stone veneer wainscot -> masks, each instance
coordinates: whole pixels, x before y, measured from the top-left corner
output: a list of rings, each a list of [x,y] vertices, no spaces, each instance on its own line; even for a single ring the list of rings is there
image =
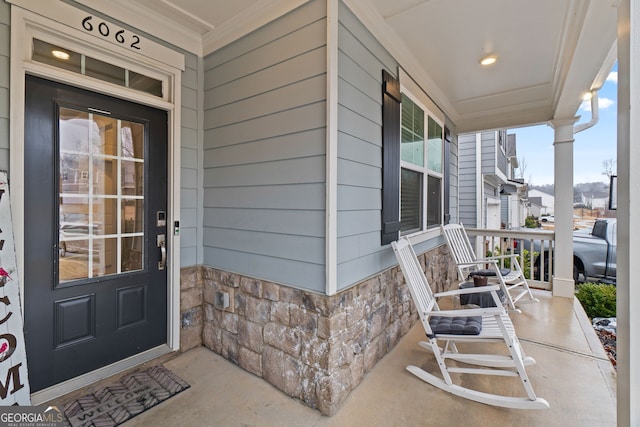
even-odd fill
[[[181,351],[203,345],[257,376],[261,377],[287,394],[328,415],[334,415],[349,394],[384,355],[393,349],[401,337],[406,334],[418,318],[408,290],[398,266],[383,272],[333,296],[325,296],[204,266],[184,268],[181,273],[181,310],[182,316]],[[446,290],[456,281],[456,272],[446,246],[441,246],[419,257],[435,293]],[[216,292],[228,292],[230,305],[224,309],[216,305]]]

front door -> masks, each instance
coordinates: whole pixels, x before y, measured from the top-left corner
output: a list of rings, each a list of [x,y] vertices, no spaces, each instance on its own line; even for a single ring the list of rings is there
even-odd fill
[[[167,342],[166,212],[167,208],[167,115],[164,111],[34,77],[27,75],[25,109],[25,219],[25,291],[25,336],[30,385],[33,392],[121,360]]]

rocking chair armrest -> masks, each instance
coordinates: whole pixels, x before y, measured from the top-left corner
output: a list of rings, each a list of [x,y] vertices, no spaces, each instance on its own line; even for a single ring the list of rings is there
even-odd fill
[[[519,254],[507,254],[503,255],[499,255],[488,257],[485,259],[492,260],[497,260],[511,258],[515,258],[519,257]]]
[[[486,258],[481,258],[483,259],[478,259],[474,261],[469,261],[457,264],[459,268],[460,267],[469,267],[477,265],[488,264],[493,264],[497,265],[498,260],[494,259]]]
[[[492,315],[501,315],[505,313],[505,312],[503,307],[489,307],[487,308],[461,309],[459,310],[442,310],[430,311],[423,313],[427,316],[454,317],[460,317],[462,316],[467,317],[473,316]]]
[[[448,291],[437,293],[434,294],[434,297],[439,298],[439,297],[466,294],[480,293],[485,292],[497,291],[501,288],[497,285],[489,285],[491,286],[486,286],[466,288]]]
[[[479,258],[474,261],[466,262],[463,264],[459,264],[462,265],[473,265],[480,264],[495,263],[497,264],[498,259],[496,259],[492,257],[487,257],[489,258]]]

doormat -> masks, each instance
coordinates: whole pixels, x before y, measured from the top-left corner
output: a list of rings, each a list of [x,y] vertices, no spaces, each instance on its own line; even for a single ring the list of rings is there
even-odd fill
[[[121,378],[118,382],[107,386],[94,393],[88,394],[65,405],[65,415],[71,427],[110,427],[119,425],[135,416],[190,387],[187,383],[163,366],[156,365],[144,371],[136,372]]]

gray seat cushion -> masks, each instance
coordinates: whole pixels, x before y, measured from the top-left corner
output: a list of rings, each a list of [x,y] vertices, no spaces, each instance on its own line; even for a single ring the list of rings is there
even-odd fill
[[[496,276],[496,271],[493,269],[488,269],[484,270],[479,270],[470,272],[468,276],[470,279],[474,276],[486,276],[490,277],[492,276]],[[511,271],[510,269],[502,268],[500,270],[501,274],[503,277],[508,275]]]
[[[482,316],[472,316],[450,317],[432,316],[429,320],[430,326],[434,334],[466,335],[478,335],[482,329]]]

